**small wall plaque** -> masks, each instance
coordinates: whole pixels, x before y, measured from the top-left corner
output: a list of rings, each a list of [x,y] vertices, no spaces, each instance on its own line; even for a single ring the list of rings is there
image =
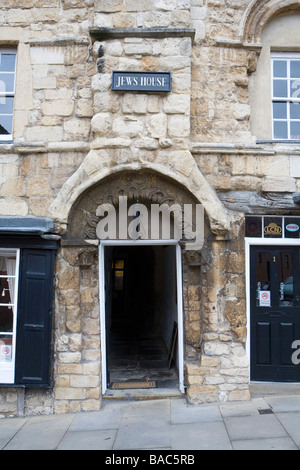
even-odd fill
[[[124,72],[114,71],[112,78],[112,91],[150,92],[171,92],[171,72]]]

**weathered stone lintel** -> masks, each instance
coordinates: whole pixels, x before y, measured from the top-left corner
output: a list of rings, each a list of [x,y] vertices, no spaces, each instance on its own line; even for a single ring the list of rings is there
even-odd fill
[[[276,152],[274,148],[268,148],[261,146],[255,145],[251,145],[228,143],[208,143],[193,142],[190,146],[191,153],[196,154],[206,154],[210,153],[233,154],[259,155],[275,155]]]
[[[0,143],[0,154],[14,153],[19,154],[37,153],[60,152],[88,152],[90,149],[90,144],[86,142],[48,142],[50,143],[42,142],[17,142],[13,143]]]
[[[250,191],[218,191],[217,194],[221,201],[227,209],[236,212],[243,212],[247,214],[257,214],[266,215],[271,214],[286,215],[289,213],[295,214],[299,212],[299,207],[293,199],[293,194],[273,192],[263,193],[258,193]]]
[[[40,234],[49,233],[54,230],[54,221],[50,219],[38,217],[12,217],[8,216],[6,217],[0,217],[0,233],[33,233]]]
[[[64,247],[70,247],[68,248],[75,247],[96,247],[99,245],[100,241],[101,240],[88,240],[78,239],[74,240],[62,239],[61,242],[61,246]]]
[[[192,154],[231,154],[260,156],[281,155],[299,155],[300,153],[299,143],[293,142],[264,141],[263,141],[259,141],[255,144],[233,143],[221,143],[207,142],[192,142],[190,145],[190,150]]]
[[[192,28],[174,28],[170,29],[166,28],[94,28],[90,29],[90,33],[91,37],[95,40],[101,41],[111,39],[122,39],[130,37],[141,38],[146,38],[161,39],[171,37],[189,37],[194,41],[196,30]]]
[[[262,44],[260,43],[249,42],[245,42],[237,40],[231,40],[224,38],[217,38],[215,41],[215,45],[218,47],[240,48],[243,48],[251,50],[260,51],[262,48]]]
[[[228,143],[192,142],[190,145],[190,150],[192,154],[228,154],[251,155],[276,155],[277,153],[281,154],[300,154],[299,144],[287,143],[286,145],[276,142],[266,142],[265,145],[251,145]],[[66,152],[88,152],[91,147],[95,147],[95,143],[91,144],[87,142],[82,142],[28,142],[0,143],[0,154],[14,153],[21,154],[31,153]],[[103,147],[104,149],[106,144],[108,148],[112,148],[106,140]],[[128,147],[130,143],[126,143],[125,147]],[[119,144],[118,147],[123,148]]]
[[[41,38],[37,38],[31,39],[28,41],[31,46],[38,46],[51,47],[58,46],[79,45],[83,45],[85,46],[90,44],[90,41],[85,37],[63,37],[61,38],[53,38],[49,39]]]

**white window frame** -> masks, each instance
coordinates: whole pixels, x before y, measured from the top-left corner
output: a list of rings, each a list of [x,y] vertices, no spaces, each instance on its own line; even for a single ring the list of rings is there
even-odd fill
[[[15,54],[16,58],[15,64],[15,68],[14,72],[6,72],[9,73],[14,74],[14,88],[12,92],[1,92],[0,90],[0,98],[3,97],[12,97],[15,99],[16,80],[16,76],[17,56],[17,49],[15,48],[0,48],[0,55],[5,54]],[[12,133],[10,134],[1,134],[0,132],[0,142],[7,141],[12,141],[13,139],[13,121],[12,123]],[[14,118],[14,109],[13,111],[13,120]]]
[[[19,277],[20,255],[20,250],[13,248],[10,249],[6,248],[0,248],[0,255],[3,254],[13,253],[16,257],[15,287],[15,297],[13,301],[14,314],[13,317],[13,328],[12,335],[13,339],[12,344],[12,360],[9,362],[0,362],[0,384],[14,384],[15,380],[15,370],[16,348],[17,320],[18,306]],[[0,332],[0,334],[7,334],[7,332]],[[8,277],[6,276],[0,276],[1,277]]]
[[[107,390],[107,370],[106,357],[107,353],[106,336],[106,307],[105,302],[106,298],[105,285],[105,247],[110,246],[142,246],[149,245],[153,246],[160,245],[176,245],[176,273],[177,295],[177,309],[178,331],[178,361],[179,383],[179,390],[183,395],[185,392],[184,369],[184,324],[183,301],[182,259],[182,255],[181,248],[179,244],[179,240],[171,240],[101,240],[99,246],[99,283],[100,287],[99,292],[100,314],[101,348],[102,362],[101,366],[102,384],[102,394],[104,395]]]
[[[276,60],[283,60],[287,62],[287,77],[286,79],[289,85],[291,79],[290,72],[290,62],[296,60],[300,60],[300,53],[293,53],[285,52],[287,53],[271,52],[271,79],[272,101],[272,136],[274,141],[300,141],[300,135],[298,139],[293,139],[290,137],[291,133],[291,122],[299,122],[300,124],[300,119],[290,119],[290,106],[287,106],[287,119],[274,118],[273,107],[273,102],[296,103],[300,103],[300,93],[298,97],[294,97],[290,96],[290,88],[288,85],[288,97],[284,97],[282,98],[278,97],[274,97],[274,81],[279,77],[274,77],[273,70],[274,72],[273,62]],[[288,128],[288,138],[281,138],[275,137],[274,132],[274,121],[286,121]]]

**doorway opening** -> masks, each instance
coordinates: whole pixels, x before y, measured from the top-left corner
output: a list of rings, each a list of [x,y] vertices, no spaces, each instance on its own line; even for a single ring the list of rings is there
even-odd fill
[[[108,388],[114,388],[115,384],[147,383],[152,382],[156,388],[178,388],[183,392],[182,296],[180,247],[176,244],[140,244],[135,242],[134,247],[131,243],[126,244],[102,245],[102,255],[100,259],[103,266],[104,287],[103,291],[105,302],[102,306],[102,325],[105,321],[105,335],[102,327],[102,351],[106,347],[102,363],[103,393]]]
[[[259,245],[250,247],[250,332],[251,336],[250,349],[251,381],[278,382],[300,382],[300,370],[298,364],[293,361],[293,342],[300,340],[300,321],[299,317],[300,305],[300,247],[288,245]]]

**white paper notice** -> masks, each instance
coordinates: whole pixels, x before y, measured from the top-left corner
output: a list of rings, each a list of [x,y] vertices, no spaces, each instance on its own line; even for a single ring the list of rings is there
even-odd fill
[[[266,307],[270,307],[271,305],[271,292],[269,291],[260,291],[259,298],[259,306],[262,307],[262,306]]]
[[[12,356],[12,347],[10,346],[5,345],[1,345],[0,348],[0,360],[11,360]]]

